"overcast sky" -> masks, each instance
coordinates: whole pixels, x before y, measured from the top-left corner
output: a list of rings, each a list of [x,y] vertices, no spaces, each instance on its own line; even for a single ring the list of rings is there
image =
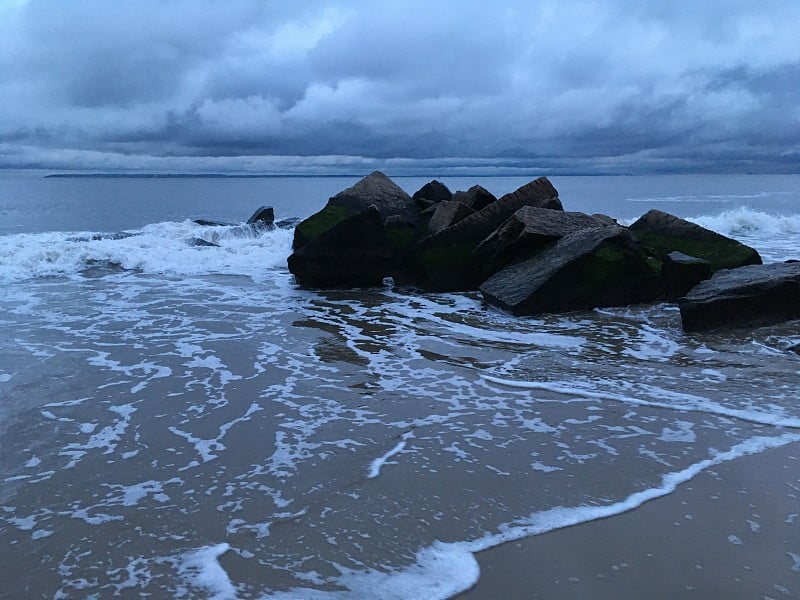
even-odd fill
[[[800,1],[648,0],[471,2],[466,0],[293,2],[184,0],[0,0],[0,166],[70,170],[363,172],[379,167],[390,173],[468,171],[477,172],[660,172],[665,171],[800,172]]]

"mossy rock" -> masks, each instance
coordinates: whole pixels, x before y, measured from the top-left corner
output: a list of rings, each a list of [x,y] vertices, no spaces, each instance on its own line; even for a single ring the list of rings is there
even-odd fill
[[[330,229],[353,214],[349,210],[343,207],[329,204],[318,212],[298,224],[295,229],[293,244],[293,250],[298,250]]]
[[[404,280],[431,292],[451,292],[478,289],[480,271],[475,263],[475,258],[472,252],[472,244],[455,242],[447,245],[427,247],[423,245],[414,247],[405,255],[404,264]]]
[[[615,226],[582,230],[564,237],[549,248],[533,258],[509,265],[485,281],[480,288],[486,299],[517,315],[528,315],[563,312],[607,306],[619,306],[655,300],[662,295],[661,263],[648,255],[625,228]]]
[[[705,260],[710,263],[712,272],[722,269],[729,269],[747,265],[763,263],[757,250],[723,236],[718,240],[697,240],[677,238],[654,233],[635,231],[636,235],[644,245],[653,249],[658,256],[666,256],[672,252],[677,251],[687,255]]]
[[[756,250],[737,241],[665,212],[653,209],[649,211],[629,227],[644,245],[652,249],[657,256],[663,259],[672,252],[677,251],[686,255],[706,260],[710,263],[712,272],[722,269],[729,269],[749,265],[762,263],[761,257]]]

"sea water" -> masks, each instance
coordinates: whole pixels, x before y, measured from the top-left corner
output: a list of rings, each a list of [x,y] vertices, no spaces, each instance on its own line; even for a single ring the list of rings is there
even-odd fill
[[[429,294],[401,288],[313,291],[297,287],[286,267],[293,231],[245,226],[243,222],[260,204],[274,205],[278,218],[306,217],[358,178],[280,179],[44,179],[26,174],[5,174],[0,186],[0,597],[369,598],[450,598],[481,577],[475,554],[494,545],[630,511],[722,463],[799,442],[797,322],[749,331],[684,335],[676,306],[664,303],[517,319],[482,303],[479,293]],[[800,176],[664,176],[552,178],[566,209],[605,213],[627,224],[651,208],[666,210],[753,245],[768,262],[800,257]],[[498,196],[527,182],[525,178],[440,178],[454,191],[479,183]],[[411,193],[431,178],[397,178]],[[223,221],[229,225],[197,226],[195,217]],[[198,237],[219,247],[191,246]],[[800,557],[800,542],[788,550]]]

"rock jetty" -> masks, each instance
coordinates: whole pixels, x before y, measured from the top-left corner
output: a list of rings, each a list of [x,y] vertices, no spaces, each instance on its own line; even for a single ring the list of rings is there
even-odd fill
[[[299,285],[315,288],[376,286],[391,276],[396,284],[431,291],[480,291],[488,302],[520,316],[678,299],[685,330],[689,331],[800,318],[800,264],[763,265],[757,250],[666,212],[651,210],[628,228],[608,216],[564,211],[557,189],[543,176],[498,199],[480,186],[453,193],[443,183],[433,180],[410,196],[387,176],[376,171],[329,199],[323,209],[296,225],[289,267]]]

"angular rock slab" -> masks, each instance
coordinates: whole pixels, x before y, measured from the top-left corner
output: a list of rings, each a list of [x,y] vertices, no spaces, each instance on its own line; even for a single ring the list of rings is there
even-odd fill
[[[293,250],[298,249],[352,215],[363,212],[374,205],[383,218],[398,215],[405,219],[414,221],[417,217],[417,211],[409,195],[388,177],[379,171],[375,171],[362,179],[353,186],[342,191],[330,198],[323,209],[303,221],[296,227],[293,242]]]
[[[428,224],[428,229],[431,234],[435,234],[451,226],[476,212],[469,206],[461,202],[454,200],[446,200],[437,204]]]
[[[679,307],[684,330],[688,332],[741,327],[756,327],[800,318],[800,263],[776,263],[765,265],[754,265],[716,272],[712,277],[693,288],[679,303]]]
[[[246,224],[256,224],[258,223],[269,228],[274,225],[274,209],[270,206],[260,206],[246,222]]]
[[[373,206],[366,210],[341,221],[293,253],[288,259],[288,266],[290,271],[301,285],[312,287],[373,286],[382,284],[382,279],[390,273],[394,264],[394,254],[387,238],[382,214]]]
[[[615,223],[610,218],[530,206],[525,206],[517,211],[504,223],[482,241],[475,251],[481,262],[486,264],[491,272],[495,272],[510,262],[529,258],[543,249],[551,243],[565,236],[580,230],[601,227]]]
[[[496,201],[496,197],[480,185],[474,185],[466,191],[458,191],[453,196],[453,200],[463,203],[477,212],[485,208]]]
[[[523,206],[561,207],[557,191],[546,177],[541,177],[520,188],[515,192],[507,194],[484,208],[436,234],[421,240],[406,258],[409,280],[426,290],[435,291],[452,291],[476,289],[478,285],[485,277],[485,270],[477,264],[473,251],[477,245]]]
[[[448,201],[452,199],[452,194],[448,187],[437,180],[432,180],[413,194],[412,199],[419,209],[424,209],[444,201]]]
[[[329,200],[330,205],[348,209],[352,213],[358,213],[374,205],[384,218],[393,215],[402,215],[413,208],[410,196],[387,176],[379,171],[375,171],[362,179],[353,186],[338,193]]]
[[[762,263],[761,257],[756,250],[732,239],[665,212],[654,209],[649,211],[629,227],[643,243],[652,248],[661,258],[676,250],[687,255],[706,260],[710,263],[712,272],[722,269],[729,269],[742,266]]]
[[[485,281],[479,288],[486,300],[516,315],[531,315],[572,311],[607,306],[618,306],[650,301],[658,297],[661,291],[659,265],[645,254],[629,231],[620,226],[607,226],[602,228],[586,229],[567,235],[539,255],[525,261],[509,265]]]
[[[689,256],[677,251],[672,251],[664,259],[662,267],[662,278],[667,298],[676,299],[681,297],[702,281],[712,276],[711,265],[707,260]]]

